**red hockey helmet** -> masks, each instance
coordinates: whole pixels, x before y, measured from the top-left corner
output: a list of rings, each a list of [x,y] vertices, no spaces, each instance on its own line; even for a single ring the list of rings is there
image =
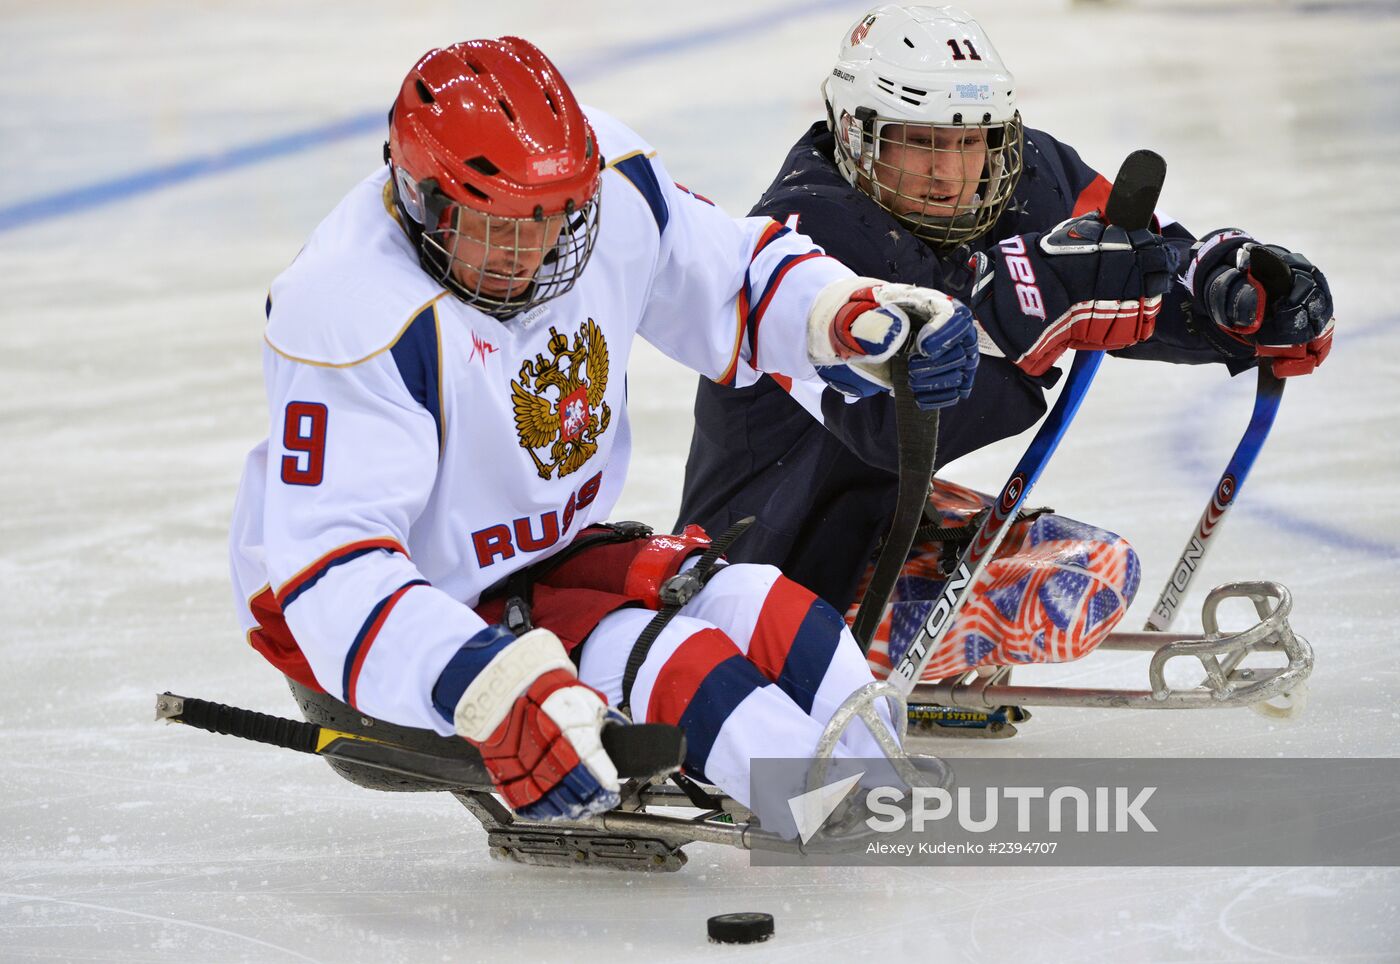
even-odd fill
[[[561,294],[573,286],[589,257],[597,232],[597,202],[602,162],[593,130],[558,70],[536,47],[521,38],[505,37],[498,40],[475,40],[427,52],[406,76],[390,116],[388,151],[395,202],[427,272],[476,308],[502,318]]]

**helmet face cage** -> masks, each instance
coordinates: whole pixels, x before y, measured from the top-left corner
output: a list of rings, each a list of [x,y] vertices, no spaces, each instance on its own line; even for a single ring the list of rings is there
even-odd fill
[[[1018,112],[1003,122],[935,124],[881,116],[861,107],[858,118],[844,113],[835,125],[838,159],[856,173],[855,184],[918,237],[937,248],[952,248],[975,240],[990,230],[1009,203],[1022,171],[1023,132]]]
[[[504,217],[484,214],[450,199],[430,180],[417,185],[424,208],[423,228],[418,241],[421,263],[432,278],[478,310],[497,318],[507,318],[564,294],[574,286],[589,260],[598,234],[600,190],[579,208],[569,201],[564,212],[547,215],[538,207],[533,217]]]

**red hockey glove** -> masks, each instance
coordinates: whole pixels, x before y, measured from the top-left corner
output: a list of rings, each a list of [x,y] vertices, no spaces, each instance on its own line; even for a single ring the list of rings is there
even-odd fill
[[[483,643],[494,654],[468,684],[454,707],[455,730],[480,750],[485,765],[509,807],[526,819],[579,819],[617,806],[619,786],[617,770],[601,744],[601,729],[609,719],[606,702],[600,693],[579,681],[574,667],[558,638],[546,629],[535,629],[516,639],[502,640],[498,634],[509,633],[500,627],[487,627],[497,636]],[[451,684],[451,664],[435,690],[435,702]]]

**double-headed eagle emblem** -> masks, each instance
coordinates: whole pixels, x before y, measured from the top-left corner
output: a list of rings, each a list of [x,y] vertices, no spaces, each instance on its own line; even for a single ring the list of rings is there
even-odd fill
[[[511,383],[514,418],[521,445],[531,455],[541,479],[549,479],[557,471],[559,478],[579,470],[598,450],[597,438],[610,426],[610,407],[603,401],[607,385],[609,361],[607,345],[600,328],[590,317],[570,341],[551,326],[547,348],[552,357],[547,360],[543,353],[522,362],[518,380]],[[548,447],[549,462],[541,458],[535,450]]]

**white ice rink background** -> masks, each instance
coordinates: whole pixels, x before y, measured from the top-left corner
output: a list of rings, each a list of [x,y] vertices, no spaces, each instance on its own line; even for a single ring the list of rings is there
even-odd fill
[[[265,431],[259,355],[265,288],[339,196],[379,162],[384,113],[405,71],[430,45],[513,32],[535,39],[561,66],[582,99],[615,113],[652,140],[677,178],[741,214],[773,177],[788,147],[821,112],[817,86],[862,2],[717,0],[697,5],[610,2],[115,2],[8,0],[0,9],[0,578],[0,961],[821,960],[863,955],[936,961],[1400,960],[1400,871],[1381,869],[750,869],[743,853],[696,845],[683,872],[653,877],[534,869],[492,862],[476,822],[448,795],[395,795],[358,790],[306,756],[151,722],[153,695],[163,689],[294,716],[287,689],[237,633],[225,571],[225,528],[243,455]],[[1107,173],[1133,148],[1153,147],[1170,162],[1162,206],[1196,231],[1234,225],[1305,252],[1329,273],[1339,311],[1335,351],[1317,375],[1290,385],[1276,426],[1186,608],[1193,622],[1206,585],[1233,579],[1276,578],[1295,593],[1295,625],[1317,649],[1309,708],[1286,724],[1241,711],[1178,713],[1043,710],[1011,742],[936,744],[948,756],[1395,756],[1400,747],[1400,664],[1395,626],[1400,568],[1400,361],[1400,165],[1400,6],[1392,2],[983,2],[972,5],[1018,78],[1025,121],[1055,133]],[[1248,418],[1252,378],[1110,359],[1032,500],[1129,535],[1145,559],[1144,588],[1126,625],[1139,625]],[[637,456],[619,515],[671,526],[687,446],[693,377],[641,348],[630,369]],[[704,942],[705,917],[734,909],[773,912],[778,937],[760,948],[723,949]],[[957,480],[996,489],[1021,449],[1018,441],[964,459]],[[1110,659],[1050,674],[1081,683],[1140,683],[1141,667]]]

